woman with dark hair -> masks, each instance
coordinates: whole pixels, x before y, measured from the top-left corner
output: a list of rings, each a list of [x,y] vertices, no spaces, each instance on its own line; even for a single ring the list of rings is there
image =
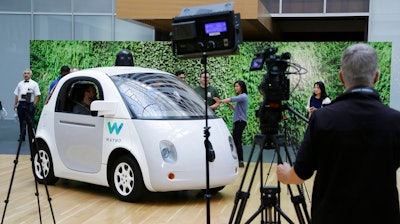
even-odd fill
[[[244,81],[235,81],[234,86],[236,96],[228,98],[221,100],[215,97],[214,100],[218,103],[226,103],[230,109],[234,111],[233,122],[233,137],[237,151],[238,155],[239,163],[239,167],[244,167],[243,158],[243,153],[242,138],[243,132],[247,124],[247,118],[248,102],[247,89],[246,85]],[[232,106],[231,102],[236,102],[236,106]]]
[[[315,110],[331,103],[331,101],[326,92],[325,86],[323,82],[321,81],[314,83],[314,87],[312,96],[309,98],[306,109],[307,109],[308,117],[309,118],[314,110]]]

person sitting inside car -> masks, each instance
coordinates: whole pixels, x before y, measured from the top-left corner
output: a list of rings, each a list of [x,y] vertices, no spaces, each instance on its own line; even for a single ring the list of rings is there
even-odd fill
[[[91,114],[90,107],[91,102],[95,100],[97,95],[96,89],[94,85],[92,84],[82,84],[82,97],[81,95],[82,100],[81,101],[76,103],[73,108],[73,113],[89,115]]]

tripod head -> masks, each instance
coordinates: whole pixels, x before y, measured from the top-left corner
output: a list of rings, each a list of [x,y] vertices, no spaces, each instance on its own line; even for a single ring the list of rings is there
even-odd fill
[[[259,110],[256,111],[256,115],[260,121],[260,126],[259,126],[261,133],[267,136],[267,144],[263,147],[266,149],[275,149],[275,145],[274,147],[272,137],[273,136],[279,133],[280,126],[280,122],[284,119],[283,115],[285,111],[288,111],[296,116],[308,124],[308,118],[307,118],[299,112],[295,110],[292,106],[286,103],[284,104],[278,103],[280,104],[273,104],[272,106],[268,105],[263,105],[261,102],[260,104]]]

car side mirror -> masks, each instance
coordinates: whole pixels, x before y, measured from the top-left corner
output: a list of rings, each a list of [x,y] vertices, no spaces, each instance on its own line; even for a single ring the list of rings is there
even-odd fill
[[[99,113],[96,115],[101,116],[106,116],[110,117],[115,116],[118,106],[118,102],[114,101],[108,101],[100,100],[96,100],[91,103],[90,108],[91,111],[96,111]]]

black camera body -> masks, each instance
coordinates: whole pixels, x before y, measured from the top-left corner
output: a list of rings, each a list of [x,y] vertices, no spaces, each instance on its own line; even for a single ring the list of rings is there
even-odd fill
[[[290,64],[289,60],[291,56],[289,52],[284,53],[281,55],[275,55],[279,48],[273,47],[267,47],[264,52],[256,54],[256,58],[253,59],[251,64],[250,71],[260,70],[266,66],[267,72],[264,76],[262,81],[259,86],[259,91],[263,94],[264,102],[269,103],[280,103],[280,101],[289,99],[290,80],[287,77],[286,71]]]
[[[21,98],[26,100],[24,101],[28,104],[32,103],[32,99],[31,101],[32,95],[34,93],[30,92],[26,92],[28,93],[21,95]]]
[[[264,64],[267,71],[258,87],[260,92],[263,96],[263,102],[260,103],[260,107],[256,112],[256,117],[258,117],[260,121],[260,129],[263,134],[277,134],[279,127],[279,123],[282,118],[282,113],[281,102],[289,99],[290,95],[290,81],[287,76],[287,70],[290,64],[291,53],[287,52],[280,55],[275,55],[279,48],[273,47],[268,47],[261,53],[257,53],[255,58],[252,61],[250,69],[251,71],[264,69]]]

